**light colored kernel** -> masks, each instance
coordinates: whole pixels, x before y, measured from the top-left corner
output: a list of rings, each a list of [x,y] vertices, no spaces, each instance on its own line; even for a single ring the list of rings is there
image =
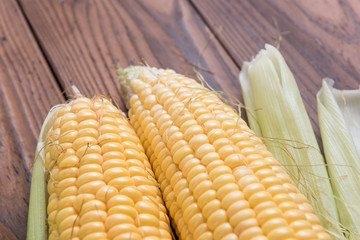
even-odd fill
[[[104,171],[104,181],[108,183],[111,180],[115,178],[126,177],[130,177],[130,176],[129,172],[127,168],[117,167],[113,167]]]
[[[213,239],[213,236],[211,232],[208,231],[199,236],[198,240],[209,240]]]
[[[289,224],[290,227],[296,232],[307,229],[312,229],[312,224],[305,220],[298,220],[296,221],[295,221]]]
[[[79,187],[78,192],[81,193],[90,193],[95,195],[99,189],[105,185],[105,182],[103,181],[92,181],[87,183],[86,183]]]
[[[227,209],[234,203],[240,201],[244,199],[244,197],[241,191],[235,190],[231,192],[230,192],[222,198],[222,199],[221,203],[223,208]]]
[[[93,119],[86,119],[88,120],[84,120],[80,122],[79,121],[78,128],[79,132],[81,129],[85,129],[89,128],[98,129],[99,125],[99,122],[97,120]]]
[[[220,166],[223,166],[224,164],[224,162],[218,158],[217,160],[214,160],[211,162],[206,166],[207,170],[209,173],[213,171],[215,167],[216,168]]]
[[[61,240],[65,240],[72,239],[72,240],[77,238],[79,233],[79,228],[80,230],[79,226],[70,226],[72,227],[65,229],[67,230],[62,231],[58,239]]]
[[[132,237],[125,240],[129,239],[133,239],[131,233],[137,233],[137,229],[134,224],[128,224],[122,223],[124,224],[119,224],[114,226],[108,230],[108,236],[111,240],[112,239],[125,233],[129,234],[128,238],[130,236]]]
[[[68,131],[72,131],[77,130],[78,126],[78,122],[74,120],[69,120],[71,121],[67,121],[62,124],[60,128],[60,135],[62,135],[68,132]]]
[[[101,173],[103,172],[102,166],[98,164],[87,164],[83,165],[77,169],[77,172],[79,176],[86,173],[90,172],[94,172]]]
[[[199,198],[198,199],[197,205],[198,204],[200,208],[203,208],[207,202],[211,199],[215,199],[216,197],[216,191],[212,190],[208,190],[208,191],[203,192]]]
[[[105,220],[105,225],[107,229],[109,229],[119,224],[133,224],[135,223],[133,219],[129,216],[124,214],[116,213],[118,214],[113,214],[107,217],[106,222]]]
[[[233,169],[237,167],[246,165],[246,161],[244,157],[240,154],[236,153],[235,154],[231,154],[229,155],[224,159],[224,163],[228,166]]]
[[[75,155],[72,155],[65,157],[61,159],[58,159],[58,163],[57,161],[58,167],[63,168],[68,168],[75,167],[77,166],[79,162],[79,158]]]
[[[58,209],[62,209],[66,207],[72,207],[73,205],[74,200],[75,202],[76,196],[65,196],[67,197],[60,198],[58,202],[58,206],[57,204]]]
[[[218,199],[214,199],[210,201],[203,207],[202,211],[204,215],[205,218],[208,218],[212,213],[221,208],[221,203]]]
[[[82,215],[80,219],[80,225],[83,225],[90,222],[104,222],[107,217],[107,213],[105,211],[99,210],[90,210],[83,214]]]
[[[173,161],[177,164],[179,164],[181,160],[187,156],[188,155],[193,154],[193,150],[189,147],[187,146],[183,146],[183,147],[176,151],[174,155],[173,156]]]
[[[251,196],[248,200],[250,204],[251,207],[254,208],[259,204],[266,202],[273,202],[271,194],[270,194],[266,191],[260,191],[251,195]]]
[[[115,188],[107,185],[102,187],[97,191],[96,195],[96,199],[97,199],[104,202],[108,201],[111,198],[117,194],[118,194],[118,190]]]
[[[71,186],[63,190],[59,196],[57,197],[62,198],[69,196],[77,195],[78,191],[77,187],[75,186]]]
[[[57,226],[58,225],[68,217],[74,215],[76,215],[76,213],[73,207],[67,207],[65,208],[64,208],[60,210],[58,210],[55,221],[56,221]]]
[[[191,218],[189,220],[188,217],[185,221],[185,218],[183,219],[185,224],[191,234],[192,233],[195,231],[196,226],[198,226],[204,223],[205,221],[202,214],[199,212],[197,212],[197,213],[189,217]]]
[[[125,205],[134,206],[134,202],[130,197],[123,195],[116,195],[111,198],[111,199],[107,201],[107,206],[109,209],[114,206],[121,205]]]
[[[60,144],[67,143],[71,143],[75,141],[75,140],[78,136],[78,132],[75,130],[70,130],[65,133],[61,134],[58,139],[58,143]]]
[[[238,212],[242,210],[248,209],[249,207],[248,201],[246,200],[240,200],[232,202],[230,206],[227,209],[227,214],[230,219]]]
[[[265,201],[260,203],[259,203],[252,209],[254,210],[256,214],[258,214],[266,209],[272,208],[276,208],[278,206],[272,201]]]
[[[82,239],[86,237],[87,235],[98,232],[104,232],[107,230],[102,222],[90,222],[80,227],[79,233],[79,237]]]
[[[234,232],[238,235],[242,234],[245,231],[252,228],[259,228],[257,229],[261,231],[261,229],[258,224],[255,218],[249,218],[237,223],[236,224],[234,228]],[[233,223],[232,225],[234,225]]]
[[[299,240],[305,240],[316,239],[317,237],[316,233],[312,230],[308,229],[307,230],[303,230],[296,232],[296,239]]]
[[[207,231],[208,231],[207,225],[206,223],[202,223],[198,225],[196,225],[192,224],[188,226],[194,226],[195,230],[194,228],[193,235],[194,239],[198,239],[200,235]]]
[[[145,213],[142,213],[138,214],[135,220],[135,223],[139,226],[148,226],[159,227],[159,218],[154,215]]]
[[[222,186],[226,184],[232,183],[235,182],[235,179],[233,175],[231,174],[225,174],[221,176],[219,176],[214,180],[213,181],[213,185],[214,189],[218,189]]]
[[[267,221],[271,219],[279,218],[283,218],[282,212],[277,208],[269,208],[264,210],[257,215],[257,219],[260,225],[264,224]]]
[[[197,199],[205,192],[212,189],[212,182],[208,180],[205,180],[200,182],[196,185],[194,185],[194,179],[192,179],[189,185],[193,192],[194,197]]]
[[[143,237],[147,236],[151,236],[151,239],[157,237],[159,238],[160,236],[160,232],[158,228],[159,227],[147,226],[142,226],[138,227],[138,228],[140,235],[145,236]]]
[[[96,153],[88,153],[81,157],[80,162],[80,166],[83,166],[87,164],[96,164],[101,165],[103,161],[103,159],[101,155]]]
[[[222,222],[223,223],[227,221],[227,217],[226,213],[223,209],[219,209],[215,211],[209,216],[209,217],[207,221],[208,226],[210,230],[214,231],[218,225],[219,226]]]
[[[288,225],[287,221],[285,219],[281,218],[275,218],[267,221],[261,226],[264,233],[267,235],[273,230],[280,227],[287,227]]]
[[[223,223],[218,226],[215,230],[213,234],[214,235],[214,239],[223,239],[224,236],[233,232],[232,226],[227,222],[225,223]]]
[[[101,134],[98,138],[98,143],[101,147],[102,146],[107,143],[118,143],[123,144],[122,142],[122,138],[118,135],[120,134],[112,133],[101,133]]]
[[[291,239],[295,239],[295,235],[292,229],[288,227],[279,227],[281,228],[277,228],[270,232],[268,235],[269,240],[274,240]]]
[[[227,174],[232,174],[232,172],[230,168],[226,166],[222,165],[221,165],[219,166],[218,166],[211,170],[209,175],[210,179],[214,180],[215,179],[219,177],[220,176]]]
[[[124,176],[120,177],[116,177],[110,180],[109,179],[108,185],[112,186],[120,190],[126,187],[132,186],[134,185],[134,181],[128,176]]]
[[[58,180],[62,180],[69,177],[77,177],[78,175],[78,168],[74,167],[69,167],[71,168],[61,169],[58,173]]]
[[[258,192],[263,191],[265,190],[263,185],[259,183],[255,183],[257,182],[253,183],[252,183],[246,186],[245,187],[243,190],[244,196],[248,199],[254,194]]]
[[[100,146],[96,145],[86,145],[82,147],[76,151],[76,156],[80,158],[83,158],[85,155],[90,154],[100,154],[101,156],[101,150]]]
[[[95,112],[89,109],[85,109],[78,111],[76,114],[77,121],[80,122],[91,119],[93,120],[97,120],[97,116]]]
[[[255,237],[263,235],[262,231],[259,227],[253,226],[255,227],[251,227],[241,232],[240,237],[239,235],[239,240],[244,240],[251,239]]]
[[[102,153],[106,153],[115,151],[115,152],[119,151],[117,152],[123,152],[124,154],[124,148],[122,144],[117,142],[108,142],[103,144],[102,143],[101,150],[102,148]]]
[[[73,143],[73,148],[76,150],[80,149],[81,147],[86,146],[96,145],[97,143],[97,139],[93,137],[88,136],[84,136],[84,137],[77,138]]]
[[[54,184],[56,193],[58,195],[60,195],[62,191],[66,189],[68,187],[74,186],[76,181],[76,178],[72,177],[68,178],[67,178],[60,181]]]
[[[213,152],[215,152],[215,147],[214,149],[213,145],[209,144],[204,144],[198,148],[195,153],[195,157],[196,155],[199,159],[203,159],[201,158],[203,157],[207,154]]]
[[[105,232],[94,232],[96,233],[92,233],[87,235],[82,239],[85,240],[103,240],[107,239],[107,233]]]
[[[80,187],[85,184],[94,181],[102,181],[103,179],[103,174],[98,172],[88,172],[81,175],[79,175],[76,181],[76,186],[79,187]]]

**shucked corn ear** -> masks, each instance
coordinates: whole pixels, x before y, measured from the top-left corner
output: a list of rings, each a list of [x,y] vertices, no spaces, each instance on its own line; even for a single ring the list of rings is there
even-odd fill
[[[344,228],[348,238],[353,240],[360,239],[360,183],[359,179],[360,171],[360,129],[359,125],[360,115],[360,90],[340,90],[333,88],[334,81],[330,79],[324,79],[322,88],[317,95],[319,122],[322,140],[329,173],[336,198],[336,202],[339,214],[340,221]]]
[[[290,179],[279,162],[275,160],[265,147],[233,109],[226,105],[214,94],[195,81],[173,71],[146,67],[135,66],[119,70],[121,88],[130,106],[129,114],[130,120],[146,150],[162,192],[172,222],[180,239],[234,239],[251,240],[312,239],[331,239],[325,232],[312,208]]]
[[[74,101],[56,108],[56,113],[52,112],[52,126],[43,145],[40,161],[44,161],[48,195],[47,216],[49,239],[156,239],[172,239],[169,222],[159,188],[150,165],[143,148],[133,129],[121,112],[106,99],[101,97],[90,99],[83,97],[77,97]],[[32,189],[37,187],[32,184]]]
[[[339,239],[344,238],[339,223],[338,215],[333,193],[324,159],[319,149],[309,118],[307,114],[298,88],[295,80],[290,70],[281,54],[277,49],[270,45],[266,45],[252,61],[244,63],[240,75],[240,81],[242,89],[248,117],[251,128],[255,131],[258,136],[262,136],[267,147],[281,163],[285,165],[287,171],[298,188],[309,200],[326,229],[332,233],[335,239]]]

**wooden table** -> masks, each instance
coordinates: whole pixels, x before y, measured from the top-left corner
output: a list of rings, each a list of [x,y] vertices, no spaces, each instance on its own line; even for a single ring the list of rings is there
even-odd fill
[[[228,92],[241,100],[241,91],[238,80],[238,73],[244,60],[250,60],[267,42],[278,46],[294,73],[317,135],[319,131],[317,121],[315,96],[321,85],[322,78],[328,76],[335,79],[337,88],[357,88],[359,84],[360,62],[360,4],[354,0],[341,1],[285,0],[228,0],[224,1],[208,0],[136,0],[51,0],[0,0],[0,174],[0,239],[25,239],[31,172],[37,138],[43,120],[52,105],[58,104],[71,98],[71,85],[75,84],[84,95],[89,96],[96,94],[111,96],[124,111],[115,70],[117,65],[125,67],[131,64],[147,63],[154,66],[172,68],[181,73],[193,76],[195,68],[201,72],[212,88]]]

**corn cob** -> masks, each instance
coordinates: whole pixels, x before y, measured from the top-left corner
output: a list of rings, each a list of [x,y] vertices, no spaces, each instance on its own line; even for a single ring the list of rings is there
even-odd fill
[[[119,69],[121,89],[130,109],[129,113],[130,121],[137,133],[149,158],[158,181],[173,225],[180,239],[245,239],[259,240],[304,239],[330,239],[329,235],[325,232],[307,199],[300,193],[282,167],[266,149],[264,145],[232,108],[223,103],[216,95],[193,80],[170,70],[133,66],[124,70]]]
[[[169,222],[159,188],[150,165],[143,148],[133,129],[121,112],[106,99],[101,97],[90,99],[83,97],[78,97],[58,110],[52,127],[48,133],[44,149],[44,156],[47,181],[48,199],[47,211],[48,217],[49,239],[168,239],[172,238]]]

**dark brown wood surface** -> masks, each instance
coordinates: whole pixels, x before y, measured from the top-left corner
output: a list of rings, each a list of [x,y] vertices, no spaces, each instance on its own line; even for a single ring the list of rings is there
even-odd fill
[[[116,73],[116,66],[126,67],[130,64],[139,64],[146,63],[152,66],[171,68],[186,74],[193,74],[193,67],[197,66],[217,73],[217,75],[209,74],[205,71],[202,72],[209,81],[219,90],[224,89],[236,94],[239,87],[236,77],[238,70],[231,59],[221,47],[198,15],[187,1],[180,1],[156,0],[158,6],[154,6],[154,0],[140,1],[127,0],[117,1],[100,0],[96,1],[69,0],[63,1],[46,1],[42,0],[30,1],[23,0],[22,4],[25,12],[51,64],[65,91],[69,90],[71,84],[76,84],[82,93],[88,96],[95,94],[111,95],[117,103],[121,103],[119,88]],[[234,79],[230,86],[227,81],[219,81],[223,79]]]
[[[25,239],[30,182],[31,176],[28,172],[32,166],[38,134],[43,120],[51,106],[64,100],[60,90],[34,38],[18,5],[15,0],[0,1],[0,157],[0,239]]]
[[[37,136],[43,120],[51,106],[62,102],[72,96],[71,85],[76,85],[85,96],[97,94],[110,96],[124,111],[116,75],[116,66],[126,67],[131,64],[143,64],[172,69],[194,77],[195,71],[199,71],[212,88],[229,93],[241,100],[241,90],[238,81],[238,73],[244,60],[249,60],[267,43],[278,45],[296,78],[306,106],[318,136],[315,95],[321,85],[321,78],[328,76],[336,80],[335,86],[341,88],[357,88],[359,84],[360,40],[360,6],[355,0],[343,1],[302,1],[228,0],[224,1],[206,0],[99,0],[95,1],[85,0],[0,0],[0,188],[0,239],[25,239],[31,168],[34,156]]]

